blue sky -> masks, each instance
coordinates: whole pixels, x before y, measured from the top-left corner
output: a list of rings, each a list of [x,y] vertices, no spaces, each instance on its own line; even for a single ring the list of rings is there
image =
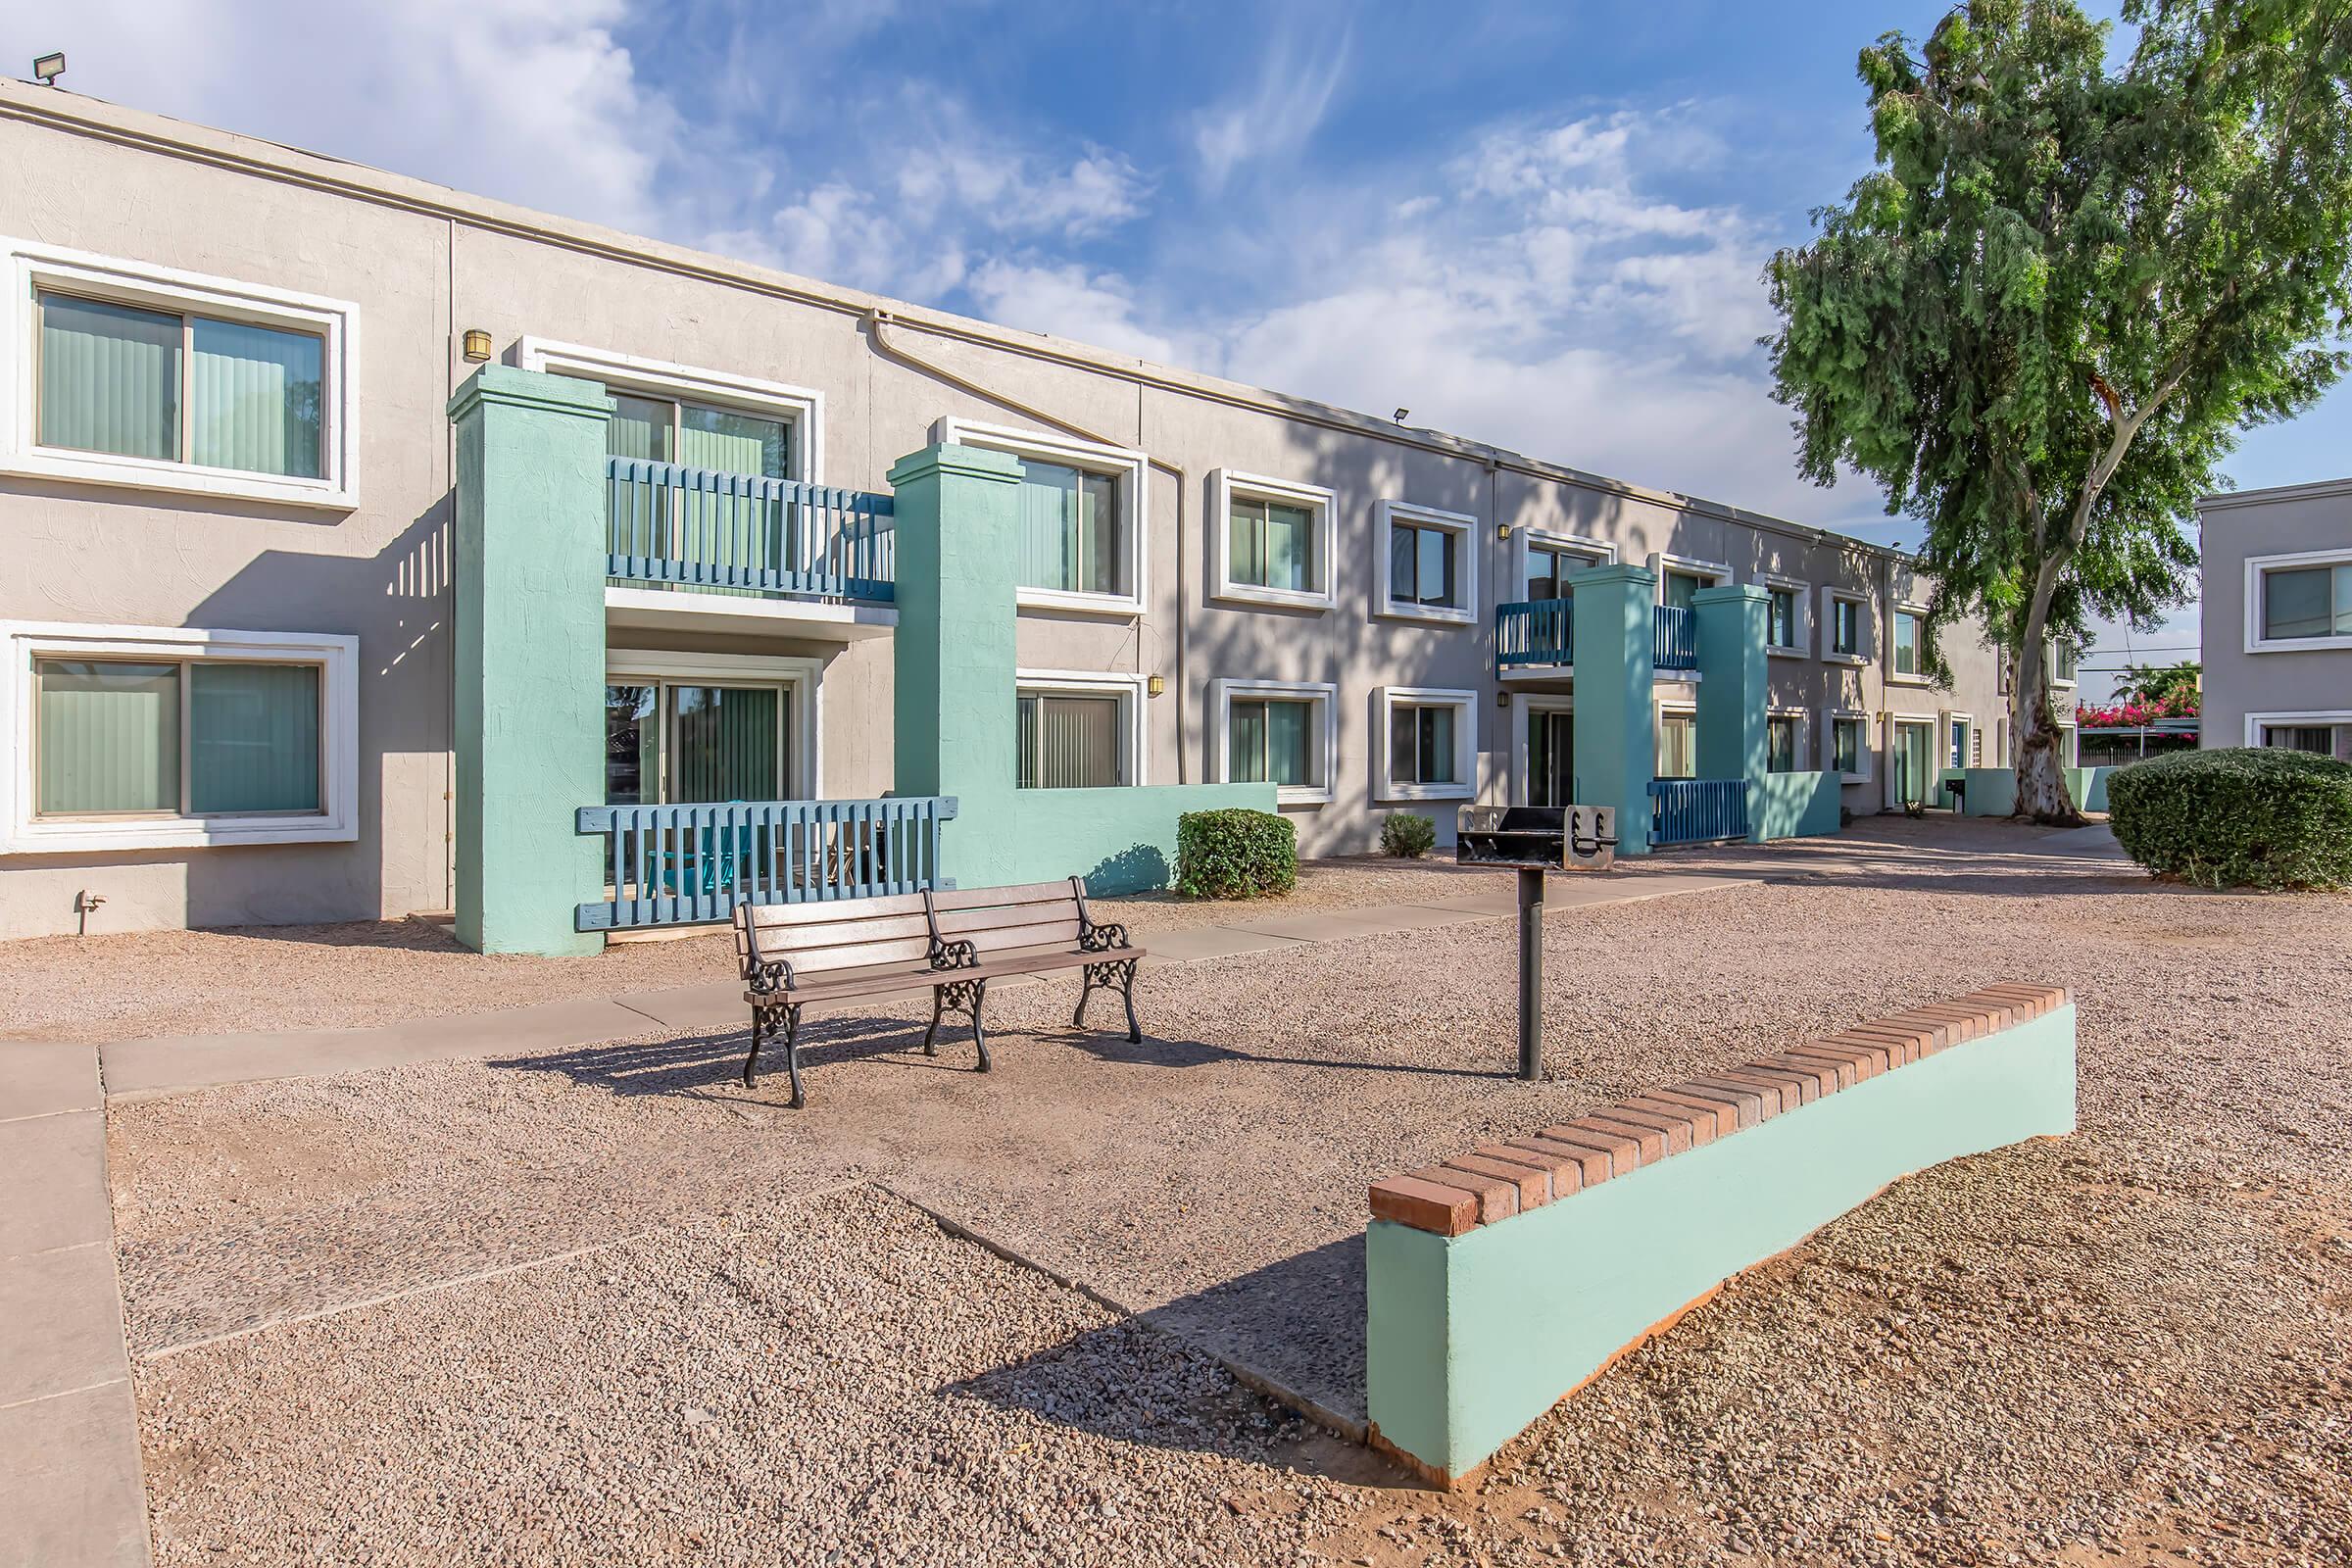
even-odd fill
[[[1809,208],[1841,195],[1870,160],[1856,51],[1884,29],[1932,27],[1937,3],[1699,4],[1090,4],[863,0],[409,0],[397,6],[283,0],[20,0],[0,20],[0,62],[20,72],[37,51],[66,48],[73,89],[824,277],[1383,414],[1408,406],[1413,419],[1564,463],[1899,543],[1911,534],[1858,479],[1822,491],[1795,477],[1786,412],[1770,401],[1757,336],[1773,324],[1756,274],[1773,248],[1804,238]],[[2341,473],[2352,395],[2341,392],[2291,425],[2253,433],[2228,470],[2243,486],[2291,482]],[[2134,639],[2142,653],[2195,642],[2193,611]],[[2109,638],[2089,662],[2118,662]]]

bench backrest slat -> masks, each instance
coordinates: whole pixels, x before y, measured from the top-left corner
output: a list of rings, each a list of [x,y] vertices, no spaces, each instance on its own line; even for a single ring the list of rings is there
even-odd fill
[[[1066,919],[1036,919],[985,925],[944,934],[948,940],[966,940],[982,955],[1016,949],[1054,946],[1073,948],[1078,942],[1081,928],[1075,917]]]
[[[1077,894],[1073,879],[1066,878],[1049,882],[1014,886],[935,891],[931,896],[932,907],[938,911],[1059,902],[1075,904]]]

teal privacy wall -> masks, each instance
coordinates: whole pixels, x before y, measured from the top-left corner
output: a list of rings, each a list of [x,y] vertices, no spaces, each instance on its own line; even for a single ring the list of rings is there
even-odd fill
[[[1842,776],[1837,773],[1810,771],[1779,773],[1767,772],[1750,781],[1750,808],[1751,836],[1759,841],[1838,833],[1841,823]]]
[[[1697,778],[1717,780],[1744,779],[1749,783],[1749,842],[1777,836],[1764,831],[1757,799],[1768,769],[1767,715],[1767,640],[1768,589],[1751,583],[1703,588],[1692,595],[1699,680],[1695,702],[1695,761]]]
[[[1966,779],[1964,814],[1970,816],[2006,817],[2014,813],[2016,798],[2015,772],[2009,768],[1947,769],[1942,777]],[[2114,768],[2104,767],[2072,767],[2064,769],[2070,795],[2079,810],[2103,812],[2108,809],[2107,782]]]
[[[1619,823],[1619,857],[1650,854],[1647,829],[1652,815],[1647,787],[1655,769],[1656,744],[1653,722],[1655,575],[1644,567],[1611,564],[1575,572],[1568,579],[1572,602],[1571,636],[1576,698],[1572,722],[1581,803],[1615,808]]]
[[[603,937],[573,929],[576,906],[601,894],[600,842],[574,831],[574,812],[605,800],[601,707],[605,672],[605,555],[592,536],[604,510],[606,425],[614,404],[591,383],[488,365],[468,378],[447,405],[456,428],[456,936],[477,952],[563,956],[599,951]]]
[[[2075,1008],[2068,1003],[2022,1023],[1936,1053],[1547,1203],[1450,1237],[1377,1218],[1366,1234],[1368,1413],[1379,1440],[1447,1481],[1472,1475],[1502,1446],[1645,1334],[1741,1270],[1783,1251],[1900,1177],[1945,1160],[2075,1128]]]
[[[901,795],[953,795],[960,801],[957,818],[943,827],[941,873],[960,887],[996,886],[1082,874],[1096,893],[1131,892],[1165,887],[1174,873],[1178,816],[1189,811],[1239,806],[1273,812],[1276,803],[1273,784],[1156,786],[1077,790],[1017,789],[1015,607],[1018,460],[1004,454],[954,445],[935,445],[902,459],[891,470],[896,527],[895,789]]]

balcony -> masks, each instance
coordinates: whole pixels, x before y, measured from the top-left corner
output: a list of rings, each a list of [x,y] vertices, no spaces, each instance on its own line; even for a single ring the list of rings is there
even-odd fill
[[[1573,663],[1572,598],[1504,603],[1496,606],[1494,631],[1494,666],[1498,676],[1510,672],[1567,668]],[[1658,671],[1680,673],[1697,669],[1695,612],[1660,605],[1653,612],[1653,666]]]
[[[888,605],[894,601],[892,497],[613,456],[608,459],[608,574],[617,584],[695,590],[749,599],[811,601],[831,605]]]

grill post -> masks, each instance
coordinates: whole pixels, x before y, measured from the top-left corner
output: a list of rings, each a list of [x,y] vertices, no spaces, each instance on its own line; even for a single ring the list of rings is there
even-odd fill
[[[1518,868],[1519,1002],[1519,1077],[1526,1081],[1538,1081],[1542,1071],[1543,944],[1545,873],[1540,866],[1523,865]]]

